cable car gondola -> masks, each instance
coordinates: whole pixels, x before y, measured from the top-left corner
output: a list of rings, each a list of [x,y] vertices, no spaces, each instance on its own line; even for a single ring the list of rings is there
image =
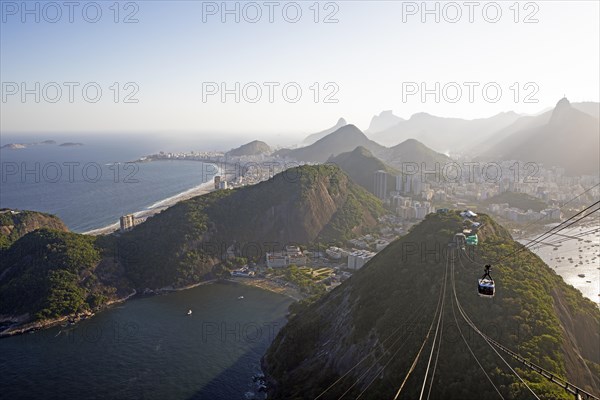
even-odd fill
[[[478,245],[478,238],[477,234],[471,234],[473,235],[466,236],[466,243],[467,245],[476,246]]]
[[[495,294],[495,286],[494,281],[490,274],[491,265],[485,265],[485,272],[481,279],[478,280],[478,292],[479,296],[484,297],[492,298]]]

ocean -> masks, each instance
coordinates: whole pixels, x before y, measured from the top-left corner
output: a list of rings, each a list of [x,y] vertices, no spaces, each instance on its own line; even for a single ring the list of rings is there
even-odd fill
[[[0,340],[0,392],[2,398],[89,399],[237,399],[258,398],[262,395],[252,377],[260,373],[260,360],[277,332],[285,323],[285,315],[292,299],[260,289],[234,284],[210,284],[166,295],[132,299],[73,326],[59,327]],[[3,134],[0,144],[39,142],[45,140],[56,140],[58,144],[40,144],[21,149],[0,149],[1,174],[0,207],[41,211],[58,215],[74,232],[85,232],[114,224],[121,215],[159,207],[172,198],[203,185],[211,185],[212,179],[202,162],[174,160],[132,164],[127,163],[144,155],[160,152],[202,150],[201,143],[195,146],[171,142],[163,138],[92,135],[76,139],[54,135],[35,137],[11,137]],[[58,146],[64,142],[83,142],[83,146]],[[188,316],[188,308],[194,313]]]
[[[62,142],[73,142],[73,138],[65,137],[59,139],[51,135],[37,138],[9,137],[3,136],[0,144],[31,142],[54,139],[58,144],[41,144],[21,149],[0,149],[0,207],[40,211],[54,214],[61,218],[72,231],[81,233],[100,228],[116,223],[121,215],[143,211],[159,206],[165,200],[202,185],[210,186],[213,167],[208,167],[202,162],[177,160],[142,163],[128,163],[144,155],[161,151],[173,151],[175,146],[163,140],[149,138],[90,136],[80,139],[82,146],[58,146]]]
[[[596,225],[578,226],[566,229],[560,232],[560,236],[556,235],[542,241],[553,245],[540,244],[530,249],[536,254],[569,284],[581,291],[584,296],[589,298],[600,306],[600,226]],[[530,240],[519,240],[524,244]]]
[[[133,299],[71,326],[57,327],[0,340],[0,394],[7,399],[140,399],[195,399],[228,400],[260,398],[259,383],[252,378],[260,373],[260,359],[279,330],[285,323],[285,313],[292,300],[284,296],[253,287],[230,283],[215,283],[165,295]],[[194,312],[187,316],[188,308]]]

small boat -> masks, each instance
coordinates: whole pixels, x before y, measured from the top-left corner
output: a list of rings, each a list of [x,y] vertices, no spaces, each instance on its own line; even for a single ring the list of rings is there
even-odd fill
[[[187,315],[192,315],[192,310],[190,310],[192,309],[188,310]]]
[[[240,300],[244,299],[244,296],[240,296],[236,299]]]
[[[585,276],[585,274],[578,274],[579,277],[584,278]]]

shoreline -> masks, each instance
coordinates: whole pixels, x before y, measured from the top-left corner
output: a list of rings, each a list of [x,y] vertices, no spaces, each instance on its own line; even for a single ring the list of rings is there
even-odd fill
[[[139,222],[137,223],[142,223],[148,218],[153,216],[182,201],[188,200],[188,199],[210,193],[216,189],[212,188],[207,188],[205,183],[199,186],[181,193],[172,198],[164,199],[154,204],[161,204],[153,208],[150,208],[132,213]],[[119,230],[120,226],[120,222],[115,222],[115,223],[99,228],[80,233],[82,234],[95,236],[110,234]]]
[[[267,278],[232,277],[230,278],[224,279],[225,282],[248,286],[255,287],[267,291],[285,296],[295,301],[300,301],[307,297],[307,296],[294,287],[290,286],[283,286]]]
[[[148,218],[153,216],[178,203],[195,197],[205,195],[214,191],[215,191],[213,181],[211,180],[174,195],[161,200],[159,200],[148,206],[143,210],[137,211],[132,213],[138,221],[137,223],[142,223]],[[98,228],[83,232],[80,234],[94,236],[111,234],[119,230],[120,226],[120,222],[118,220],[117,222]],[[215,175],[222,175],[223,170],[217,166],[218,171]]]
[[[48,320],[30,322],[22,325],[10,326],[0,332],[0,339],[14,336],[26,333],[32,333],[36,331],[50,328],[65,322],[76,321],[71,324],[74,324],[85,319],[89,319],[95,316],[97,313],[105,311],[113,305],[123,303],[138,294],[135,288],[132,293],[127,294],[126,296],[109,301],[103,305],[101,309],[94,311],[85,312],[77,314],[72,314]]]
[[[150,296],[165,295],[176,292],[192,289],[201,286],[224,282],[232,284],[249,286],[288,297],[296,302],[307,297],[298,290],[291,286],[284,286],[266,278],[257,278],[231,277],[222,280],[217,278],[196,283],[179,288],[167,287],[147,292],[138,292],[134,289],[132,293],[130,293],[123,297],[112,300],[103,305],[101,309],[84,313],[62,316],[51,320],[37,321],[26,323],[22,325],[10,326],[0,332],[0,340],[6,338],[22,334],[29,333],[54,327],[60,324],[74,320],[74,324],[83,320],[92,318],[97,314],[108,310],[114,305],[124,303],[133,298]]]

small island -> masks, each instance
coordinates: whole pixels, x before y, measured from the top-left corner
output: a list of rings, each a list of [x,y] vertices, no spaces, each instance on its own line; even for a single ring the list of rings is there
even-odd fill
[[[8,149],[12,150],[23,149],[27,147],[27,146],[23,144],[19,144],[11,143],[9,144],[7,144],[0,147],[0,149]]]
[[[24,143],[11,143],[1,146],[0,149],[6,149],[13,150],[24,149],[32,146],[43,145],[55,145],[58,143],[54,140],[45,140],[40,142]]]
[[[66,142],[59,145],[61,147],[70,147],[79,146],[83,146],[83,143],[75,142]]]

